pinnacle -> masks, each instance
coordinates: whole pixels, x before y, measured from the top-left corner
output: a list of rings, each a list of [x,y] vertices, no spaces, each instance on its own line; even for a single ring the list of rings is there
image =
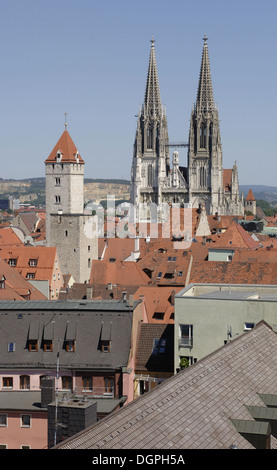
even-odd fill
[[[144,103],[145,109],[145,113],[149,115],[161,114],[162,108],[160,94],[158,75],[156,59],[154,43],[154,39],[152,36],[150,54],[148,71],[146,87]]]
[[[206,34],[203,39],[204,43],[202,55],[202,59],[200,73],[198,89],[197,96],[197,107],[200,112],[208,112],[214,110],[214,102],[212,84],[210,68],[209,57],[208,52],[207,39]]]

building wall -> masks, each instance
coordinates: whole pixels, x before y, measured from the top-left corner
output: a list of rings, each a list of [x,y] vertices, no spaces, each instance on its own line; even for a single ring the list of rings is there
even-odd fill
[[[190,298],[177,296],[175,299],[175,324],[174,328],[175,340],[174,369],[178,368],[180,363],[180,357],[190,357],[192,362],[200,359],[224,345],[224,343],[234,339],[246,332],[245,324],[257,323],[262,320],[266,321],[273,329],[277,328],[277,301],[247,300],[227,299]],[[192,347],[179,347],[180,329],[180,324],[188,325],[192,325],[193,329],[192,340]],[[228,335],[230,331],[232,336]]]
[[[98,259],[98,239],[96,236],[91,238],[89,235],[90,231],[86,230],[87,224],[89,224],[91,216],[85,215],[61,214],[63,215],[50,215],[50,246],[56,246],[61,268],[62,274],[71,274],[76,282],[89,282],[91,270],[91,263],[93,259]]]
[[[7,414],[7,426],[4,427],[0,426],[0,445],[6,445],[8,449],[20,449],[22,445],[26,446],[30,446],[31,449],[42,449],[47,448],[47,412],[21,411],[4,411],[0,410],[1,415],[3,413]],[[21,420],[21,414],[27,414],[31,416],[30,427],[22,427]]]

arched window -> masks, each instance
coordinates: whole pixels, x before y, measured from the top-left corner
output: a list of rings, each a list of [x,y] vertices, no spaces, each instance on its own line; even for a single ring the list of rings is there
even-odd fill
[[[148,167],[148,176],[147,185],[150,187],[154,186],[153,185],[153,168],[151,164],[149,164]]]
[[[150,125],[147,129],[147,149],[152,149],[153,147],[153,132],[151,127]]]
[[[201,166],[200,169],[200,187],[206,187],[207,180],[207,176],[206,169],[204,166]]]
[[[206,148],[206,138],[207,130],[205,124],[202,124],[200,128],[200,148]]]

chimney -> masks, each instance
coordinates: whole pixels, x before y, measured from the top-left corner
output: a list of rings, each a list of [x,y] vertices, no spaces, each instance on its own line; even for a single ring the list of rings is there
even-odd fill
[[[171,305],[174,305],[174,298],[176,294],[176,290],[173,290],[171,293]]]
[[[123,302],[126,302],[127,298],[127,292],[125,291],[123,291],[122,295],[123,293]]]
[[[93,287],[91,286],[87,286],[86,289],[86,298],[91,300],[93,297]]]
[[[134,300],[133,295],[129,295],[129,307],[133,307],[134,305]]]
[[[42,408],[46,408],[49,404],[55,401],[55,378],[50,376],[46,376],[41,379],[41,406]]]

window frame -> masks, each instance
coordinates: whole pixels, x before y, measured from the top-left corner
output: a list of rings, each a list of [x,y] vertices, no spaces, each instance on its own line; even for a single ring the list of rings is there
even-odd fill
[[[31,419],[32,415],[28,413],[23,413],[20,415],[21,427],[22,428],[31,428]],[[29,420],[29,424],[24,424],[24,418],[27,417],[28,417]]]
[[[0,418],[3,417],[5,418],[5,424],[1,424],[1,418],[0,421],[0,427],[7,427],[8,425],[8,414],[6,413],[0,413]]]
[[[13,377],[11,376],[3,376],[2,379],[2,389],[13,389]],[[7,384],[4,383],[7,381]]]
[[[26,374],[24,375],[20,375],[19,378],[19,386],[20,390],[30,390],[30,376]]]
[[[179,324],[179,346],[182,347],[192,347],[193,345],[193,325],[191,324]],[[187,335],[182,332],[183,328],[184,329],[187,328],[188,328],[188,333]]]

